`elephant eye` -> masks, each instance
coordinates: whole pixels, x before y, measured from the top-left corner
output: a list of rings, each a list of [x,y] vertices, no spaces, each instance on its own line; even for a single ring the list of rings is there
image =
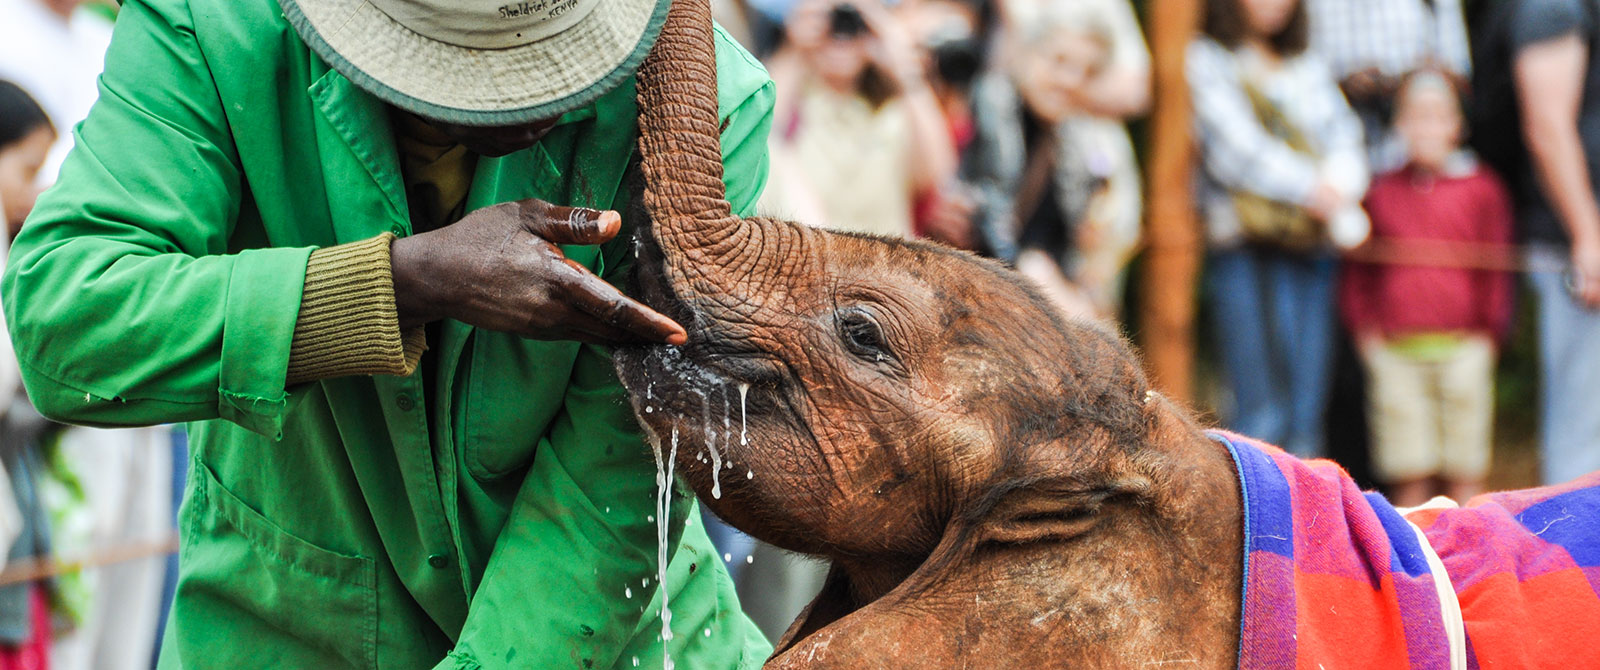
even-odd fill
[[[855,355],[866,361],[875,363],[890,359],[890,354],[880,326],[864,309],[852,308],[842,312],[839,318],[840,335],[847,348]]]

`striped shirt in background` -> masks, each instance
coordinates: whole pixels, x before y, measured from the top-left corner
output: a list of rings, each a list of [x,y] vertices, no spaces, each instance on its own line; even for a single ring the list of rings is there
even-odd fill
[[[1238,244],[1242,232],[1229,192],[1237,189],[1289,204],[1304,204],[1320,181],[1326,181],[1356,202],[1366,191],[1368,175],[1361,122],[1350,108],[1324,63],[1309,53],[1284,60],[1270,69],[1248,49],[1232,51],[1208,37],[1199,37],[1188,46],[1185,68],[1192,98],[1203,169],[1200,176],[1201,204],[1205,215],[1209,241],[1215,246]],[[1315,157],[1296,151],[1264,129],[1243,87],[1247,79],[1311,142]]]
[[[1400,76],[1430,60],[1458,74],[1468,74],[1470,65],[1467,33],[1459,0],[1308,0],[1311,50],[1322,58],[1337,80],[1369,67],[1375,67],[1385,75]]]

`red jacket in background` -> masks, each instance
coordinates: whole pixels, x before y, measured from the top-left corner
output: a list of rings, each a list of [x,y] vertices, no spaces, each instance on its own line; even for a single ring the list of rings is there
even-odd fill
[[[1372,222],[1372,247],[1388,250],[1401,259],[1415,259],[1415,264],[1347,262],[1340,286],[1340,310],[1352,334],[1376,330],[1389,337],[1421,332],[1471,331],[1501,336],[1506,332],[1512,313],[1512,287],[1510,275],[1502,271],[1441,266],[1460,261],[1470,264],[1485,257],[1484,250],[1505,250],[1501,257],[1509,257],[1512,234],[1511,208],[1505,186],[1491,171],[1469,159],[1442,174],[1430,175],[1409,167],[1380,176],[1371,184],[1365,204]]]

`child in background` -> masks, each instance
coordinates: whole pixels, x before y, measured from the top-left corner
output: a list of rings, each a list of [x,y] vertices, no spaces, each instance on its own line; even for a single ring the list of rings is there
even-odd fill
[[[0,334],[0,461],[13,499],[0,502],[14,508],[19,526],[6,529],[5,561],[6,565],[50,555],[50,528],[38,489],[42,467],[37,438],[47,424],[32,408],[21,391],[16,359],[8,336]],[[8,228],[0,243],[0,270],[4,267],[5,253],[31,209],[37,196],[36,177],[58,135],[42,109],[28,94],[11,82],[0,80],[0,208]],[[0,586],[0,670],[49,668],[52,633],[47,581],[29,581]]]
[[[1511,315],[1511,279],[1492,261],[1504,252],[1512,234],[1509,197],[1501,181],[1461,146],[1462,113],[1452,79],[1434,71],[1418,71],[1404,82],[1398,94],[1394,125],[1408,152],[1405,167],[1375,179],[1365,202],[1373,225],[1367,256],[1382,262],[1351,262],[1346,268],[1341,289],[1341,311],[1358,345],[1368,376],[1374,466],[1396,505],[1414,507],[1441,493],[1463,502],[1481,490],[1490,456],[1496,335],[1504,333]]]

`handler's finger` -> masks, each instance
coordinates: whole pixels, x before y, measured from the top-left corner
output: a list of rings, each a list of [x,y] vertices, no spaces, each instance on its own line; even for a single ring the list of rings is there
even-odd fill
[[[568,317],[564,319],[560,326],[550,332],[550,336],[556,339],[569,340],[587,343],[614,346],[625,344],[637,344],[642,342],[641,338],[623,330],[609,326],[592,315],[573,309]]]
[[[655,343],[643,339],[631,333],[617,329],[612,329],[597,321],[592,321],[585,325],[569,329],[566,339],[593,344],[609,346],[620,346]]]
[[[530,233],[555,244],[586,245],[601,244],[614,238],[620,229],[621,223],[620,215],[615,211],[553,205],[540,200],[525,200],[520,202],[523,224]]]
[[[569,304],[610,326],[632,333],[642,341],[666,343],[680,345],[687,341],[686,331],[676,322],[645,305],[625,295],[619,290],[575,263],[568,261],[567,265],[573,269],[575,277],[567,296]]]

